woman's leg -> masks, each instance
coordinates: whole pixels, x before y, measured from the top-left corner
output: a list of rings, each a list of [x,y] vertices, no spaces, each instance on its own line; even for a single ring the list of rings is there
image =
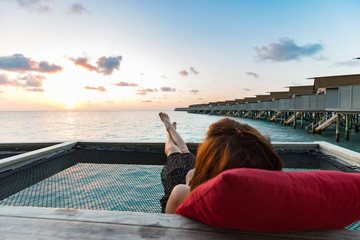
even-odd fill
[[[173,153],[182,153],[179,147],[175,144],[170,135],[170,133],[168,133],[167,136],[165,144],[165,152],[166,156],[168,156]],[[174,121],[173,125],[175,128],[176,130],[176,124]]]
[[[161,120],[164,124],[171,138],[173,143],[179,148],[181,153],[188,153],[190,152],[186,144],[183,140],[181,136],[177,133],[176,129],[173,124],[171,124],[169,116],[165,113],[160,112],[159,115],[159,116]],[[168,143],[171,144],[171,143],[172,142]]]

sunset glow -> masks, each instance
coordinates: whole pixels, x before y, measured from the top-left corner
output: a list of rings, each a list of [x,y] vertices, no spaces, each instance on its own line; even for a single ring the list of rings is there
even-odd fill
[[[72,104],[68,104],[66,107],[66,109],[71,110],[73,109],[74,105]]]
[[[313,84],[311,77],[360,73],[360,60],[354,59],[360,55],[360,24],[360,2],[355,0],[334,1],[324,0],[285,1],[279,0],[236,1],[208,0],[185,1],[142,0],[106,1],[38,0],[9,0],[0,2],[0,110],[89,110],[172,109],[176,107],[185,107],[191,104],[255,96],[272,91],[285,91],[287,86]]]

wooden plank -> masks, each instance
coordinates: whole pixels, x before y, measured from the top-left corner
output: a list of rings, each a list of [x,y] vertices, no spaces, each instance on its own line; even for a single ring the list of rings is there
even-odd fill
[[[159,150],[164,151],[165,146],[165,142],[147,142],[149,143],[143,142],[123,142],[109,141],[105,142],[99,141],[94,141],[88,142],[82,141],[77,144],[81,147],[85,147],[106,148],[115,148],[136,149],[140,149]],[[200,143],[187,142],[186,144],[190,151],[195,152],[199,144]]]
[[[238,239],[262,239],[266,240],[285,239],[304,239],[298,236],[288,237],[290,236],[282,237],[274,235],[258,235],[254,233],[217,232],[206,232],[199,230],[174,229],[151,226],[132,226],[117,224],[96,223],[90,222],[59,221],[39,219],[11,218],[0,217],[0,230],[2,239],[15,239],[19,240],[38,239],[50,239],[54,240],[67,239],[88,239],[92,240],[103,239],[174,239]],[[318,238],[307,238],[310,239],[320,239]],[[319,238],[323,240],[328,238]]]
[[[326,142],[320,141],[319,142],[315,142],[319,144],[319,148],[323,153],[331,155],[336,157],[346,162],[351,165],[355,165],[359,167],[360,167],[360,153],[344,148]]]
[[[73,142],[67,142],[58,144],[44,148],[32,151],[14,156],[6,158],[0,160],[0,172],[3,171],[7,171],[21,166],[38,160],[42,158],[48,157],[61,151],[63,151],[71,148],[76,145],[77,141]]]
[[[0,149],[1,151],[6,150],[11,150],[15,149],[22,150],[34,150],[51,146],[61,143],[62,142],[27,142],[23,143],[0,143]]]
[[[164,143],[159,143],[153,142],[149,143],[135,142],[95,142],[97,141],[88,142],[80,141],[82,142],[78,142],[79,146],[89,147],[120,148],[139,148],[160,149],[164,149]],[[311,150],[318,149],[318,143],[312,142],[272,142],[272,146],[276,149],[281,149],[302,150]],[[199,143],[186,143],[188,147],[192,149],[196,149],[198,147]]]
[[[360,113],[360,109],[339,109],[341,108],[333,109],[328,109],[328,108],[324,110],[327,112],[332,112],[344,114],[358,114]]]
[[[99,141],[93,141],[89,142],[85,141],[81,141],[77,143],[80,145],[78,146],[89,147],[94,147],[115,148],[144,148],[155,149],[159,149],[163,150],[166,143],[162,142],[148,142],[150,143],[142,142],[123,142],[109,141],[105,142]],[[191,143],[186,143],[189,148],[193,148],[197,149],[198,143],[194,143],[190,142]]]
[[[144,238],[167,239],[175,238],[180,239],[250,239],[258,240],[261,239],[295,239],[360,239],[360,232],[343,229],[337,230],[311,231],[307,231],[276,233],[249,232],[234,230],[215,228],[211,227],[199,222],[177,215],[122,212],[98,211],[67,209],[34,208],[24,207],[2,207],[0,209],[0,229],[2,239],[139,239]]]
[[[319,149],[319,144],[316,142],[272,142],[272,145],[275,150],[280,149],[299,150],[314,150]]]

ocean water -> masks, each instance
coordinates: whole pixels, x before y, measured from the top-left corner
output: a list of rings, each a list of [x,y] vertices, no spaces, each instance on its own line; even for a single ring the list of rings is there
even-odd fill
[[[111,164],[77,164],[54,175],[0,201],[0,205],[48,207],[90,209],[122,211],[160,212],[159,200],[162,196],[163,190],[160,179],[161,166],[122,166]],[[144,142],[164,142],[167,134],[163,125],[158,116],[158,111],[115,111],[83,112],[69,111],[67,112],[0,112],[0,143],[23,142],[51,142],[75,140],[98,141]],[[321,134],[311,134],[300,128],[296,129],[260,120],[232,118],[239,121],[246,123],[254,127],[274,142],[302,142],[325,141],[360,152],[360,134],[352,130],[349,141],[344,140],[344,128],[342,130],[339,144],[335,142],[335,128],[331,128]],[[222,116],[213,116],[197,114],[191,114],[184,112],[167,111],[172,121],[177,121],[178,130],[186,142],[202,142],[208,129],[209,125],[223,118]],[[303,170],[301,169],[284,169],[289,170]]]
[[[37,112],[26,111],[22,112],[0,112],[0,143],[21,142],[47,142],[77,140],[96,141],[144,142],[164,142],[166,138],[166,132],[164,127],[158,116],[158,111],[93,111],[85,112],[79,111]],[[340,142],[335,142],[335,125],[320,134],[312,134],[300,128],[299,123],[297,130],[291,127],[260,120],[237,118],[232,118],[248,124],[256,128],[264,135],[269,137],[274,142],[303,142],[324,141],[344,147],[355,151],[360,152],[360,133],[355,132],[353,128],[350,133],[350,140],[344,140],[345,131],[343,128],[340,133]],[[224,117],[222,116],[191,114],[186,112],[166,111],[169,115],[171,120],[177,122],[178,131],[186,142],[202,142],[205,137],[209,125]]]

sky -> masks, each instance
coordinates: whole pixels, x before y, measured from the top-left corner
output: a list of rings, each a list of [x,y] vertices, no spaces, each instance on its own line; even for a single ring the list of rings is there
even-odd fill
[[[150,0],[83,0],[0,0],[0,111],[103,110],[164,110],[196,104],[250,97],[275,91],[287,91],[289,86],[313,85],[312,77],[354,74],[360,73],[360,55],[360,1],[356,0],[270,0]]]

